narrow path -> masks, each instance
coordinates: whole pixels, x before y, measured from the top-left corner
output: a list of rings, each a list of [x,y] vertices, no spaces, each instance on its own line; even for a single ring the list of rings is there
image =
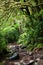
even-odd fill
[[[10,59],[5,60],[5,61],[4,65],[43,65],[43,49],[39,49],[38,51],[38,49],[34,50],[34,52],[27,51],[24,47],[24,49],[21,48],[21,46],[16,44],[16,42],[14,43],[9,43],[9,45],[7,47],[12,51],[10,52],[14,52],[12,56],[11,55]],[[16,52],[16,55],[15,54]],[[19,54],[19,55],[18,56],[18,54]],[[15,58],[16,57],[16,60]],[[17,59],[17,57],[18,57],[18,58]]]

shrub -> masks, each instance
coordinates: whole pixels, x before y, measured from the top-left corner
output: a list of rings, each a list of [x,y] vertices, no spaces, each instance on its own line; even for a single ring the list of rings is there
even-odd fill
[[[3,36],[2,32],[0,32],[0,53],[2,53],[5,48],[6,50],[7,42]]]
[[[15,26],[10,26],[3,29],[3,34],[7,41],[9,42],[13,42],[18,40],[19,35],[19,31],[17,25]]]
[[[42,23],[42,22],[37,19],[33,16],[30,16],[30,21],[26,22],[25,24],[26,26],[24,27],[28,30],[26,31],[25,31],[21,34],[19,38],[18,43],[21,43],[28,46],[26,47],[29,49],[30,47],[30,50],[34,49],[35,47],[39,47],[38,48],[42,46],[41,42],[40,42],[39,38],[43,36],[41,36],[42,30],[42,28],[41,28],[43,24]],[[29,45],[27,45],[27,44],[28,44]]]
[[[22,34],[21,34],[19,38],[18,43],[21,44],[27,45],[27,44],[29,40],[28,41],[28,36],[26,32]]]

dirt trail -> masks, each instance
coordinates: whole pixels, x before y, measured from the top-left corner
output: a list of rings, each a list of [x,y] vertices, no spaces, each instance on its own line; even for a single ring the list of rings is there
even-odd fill
[[[16,43],[17,42],[13,43],[10,43],[7,47],[15,53],[14,51],[16,50],[17,53],[18,51],[19,56],[20,57],[12,60],[7,60],[9,59],[5,60],[5,61],[4,65],[43,65],[43,49],[35,49],[34,52],[27,51],[26,49],[21,49],[19,44],[18,46]],[[18,57],[18,56],[17,55],[17,57]]]

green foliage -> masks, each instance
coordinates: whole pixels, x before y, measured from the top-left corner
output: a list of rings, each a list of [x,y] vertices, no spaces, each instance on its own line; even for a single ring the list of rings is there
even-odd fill
[[[4,28],[0,29],[0,53],[2,53],[5,48],[6,50],[7,43],[17,41],[19,37],[20,33],[19,34],[18,24],[16,24],[12,26],[8,26]]]
[[[0,32],[0,53],[4,52],[3,51],[3,49],[6,49],[7,42],[3,36],[2,32]]]
[[[0,65],[4,65],[4,62],[0,62]]]
[[[21,34],[18,41],[19,45],[20,43],[26,45],[24,44],[28,45],[27,44],[29,40],[28,41],[28,36],[26,32],[22,34]]]
[[[16,41],[18,44],[22,44],[27,46],[27,49],[33,50],[36,46],[36,49],[38,47],[39,48],[43,46],[42,43],[43,45],[43,40],[42,42],[43,38],[43,8],[42,10],[43,6],[42,5],[38,6],[36,6],[42,2],[39,0],[36,1],[36,0],[25,0],[28,2],[29,1],[30,3],[29,2],[29,6],[30,4],[31,3],[32,4],[30,8],[28,5],[26,6],[23,6],[23,4],[20,4],[24,2],[23,0],[7,0],[9,1],[5,0],[0,0],[0,52],[2,52],[4,48],[6,48],[7,43],[10,42]],[[28,11],[28,12],[27,13],[26,8],[28,6]],[[21,7],[19,10],[19,5]],[[28,13],[29,11],[30,15],[28,15]]]
[[[14,26],[10,26],[3,29],[2,31],[5,38],[8,42],[10,42],[17,41],[19,37],[19,33],[18,26],[16,23]]]
[[[42,29],[43,22],[42,22],[38,19],[35,18],[35,16],[30,16],[29,18],[31,19],[25,23],[25,28],[28,30],[24,31],[25,32],[21,34],[19,38],[18,43],[20,43],[24,45],[26,45],[29,50],[33,50],[35,47],[38,48],[36,47],[40,48],[43,44],[42,42],[42,45],[39,39],[41,37]],[[43,37],[43,36],[42,35],[42,37]]]

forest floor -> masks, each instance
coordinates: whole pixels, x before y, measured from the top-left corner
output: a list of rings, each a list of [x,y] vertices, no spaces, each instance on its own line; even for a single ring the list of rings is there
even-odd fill
[[[10,50],[11,51],[13,52],[11,56],[6,59],[4,58],[5,59],[1,58],[4,60],[0,61],[4,63],[2,64],[0,64],[1,65],[43,65],[43,48],[41,49],[35,49],[35,50],[31,52],[31,51],[26,50],[26,48],[21,48],[21,45],[17,45],[16,42],[15,43],[11,43],[7,46]]]

